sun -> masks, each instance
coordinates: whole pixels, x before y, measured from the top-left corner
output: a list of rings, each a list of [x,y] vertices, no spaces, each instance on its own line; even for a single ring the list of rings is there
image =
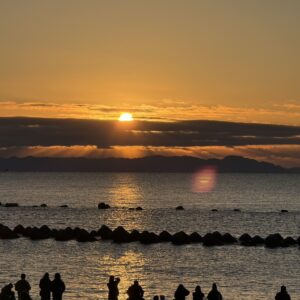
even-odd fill
[[[133,117],[131,113],[125,112],[126,113],[122,113],[119,118],[119,121],[126,122],[133,121]]]

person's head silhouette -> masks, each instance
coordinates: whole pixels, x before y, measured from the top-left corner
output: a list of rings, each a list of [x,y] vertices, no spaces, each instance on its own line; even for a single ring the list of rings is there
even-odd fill
[[[60,279],[61,278],[60,273],[56,273],[55,275],[55,279]]]
[[[25,280],[24,279],[26,278],[26,276],[23,272],[21,275],[21,279]]]
[[[286,286],[281,286],[281,291],[282,293],[286,293],[287,289],[286,291]]]
[[[202,292],[201,291],[201,287],[198,285],[197,287],[196,285],[195,291],[198,293]]]

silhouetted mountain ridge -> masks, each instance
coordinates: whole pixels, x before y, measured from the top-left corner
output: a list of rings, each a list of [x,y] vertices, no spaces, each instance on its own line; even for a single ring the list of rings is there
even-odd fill
[[[126,158],[53,158],[55,157],[41,158],[32,157],[20,158],[15,157],[7,158],[0,158],[0,170],[5,171],[23,172],[27,171],[42,172],[194,172],[203,167],[208,166],[216,167],[219,172],[226,173],[300,173],[300,168],[287,169],[270,163],[257,161],[252,159],[236,156],[228,156],[222,159],[204,159],[187,156],[176,156],[172,157],[158,156],[147,157],[130,159]]]

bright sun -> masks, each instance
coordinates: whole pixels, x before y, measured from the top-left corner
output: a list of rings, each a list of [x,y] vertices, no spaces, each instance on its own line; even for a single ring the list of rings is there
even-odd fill
[[[129,121],[133,121],[133,117],[131,113],[129,113],[125,112],[127,113],[122,113],[119,118],[119,121],[124,121],[128,122]]]

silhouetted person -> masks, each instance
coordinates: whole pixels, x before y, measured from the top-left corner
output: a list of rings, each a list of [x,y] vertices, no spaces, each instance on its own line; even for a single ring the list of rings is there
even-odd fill
[[[220,292],[218,291],[216,283],[213,283],[212,288],[212,289],[209,293],[207,297],[208,300],[222,300],[223,298]]]
[[[31,287],[29,283],[26,279],[26,275],[25,274],[21,274],[21,278],[15,285],[15,290],[17,291],[18,295],[18,299],[21,300],[25,300],[26,294],[29,295],[29,290],[30,292]]]
[[[11,283],[5,286],[1,289],[0,298],[0,300],[13,300],[17,299],[15,298],[15,294],[12,290],[13,286],[13,284]]]
[[[288,294],[285,286],[281,286],[281,291],[276,294],[275,299],[276,300],[291,300],[290,295]]]
[[[120,278],[115,278],[114,276],[110,276],[109,278],[109,282],[107,284],[109,292],[108,293],[108,300],[117,300],[118,298],[119,292],[118,285],[120,281]]]
[[[39,283],[40,291],[41,300],[50,300],[51,292],[51,281],[49,277],[49,273],[45,273],[43,277],[41,279]]]
[[[195,292],[193,292],[193,300],[203,300],[204,298],[204,294],[201,290],[201,287],[198,285],[197,287],[196,285]]]
[[[61,277],[59,273],[56,273],[55,276],[54,280],[51,283],[51,289],[53,297],[53,300],[62,300],[62,296],[65,290],[65,285],[63,281],[62,282]]]
[[[157,295],[156,294],[153,298],[153,300],[159,300],[159,296]]]
[[[185,297],[189,295],[190,293],[181,283],[177,288],[174,295],[175,299],[176,300],[185,300]]]
[[[142,288],[139,284],[137,280],[135,280],[133,285],[132,285],[128,288],[127,293],[129,297],[128,300],[142,300],[143,298],[144,292]]]

